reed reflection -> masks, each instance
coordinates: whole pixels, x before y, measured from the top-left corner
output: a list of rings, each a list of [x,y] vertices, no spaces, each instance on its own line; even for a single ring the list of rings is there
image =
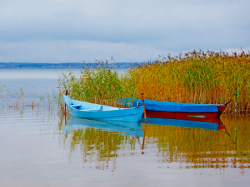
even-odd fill
[[[103,163],[106,163],[104,167],[108,168],[108,163],[112,162],[114,169],[117,157],[139,155],[143,154],[154,153],[159,163],[164,164],[176,162],[180,164],[180,169],[213,168],[223,169],[228,168],[240,168],[244,174],[245,168],[250,168],[250,118],[245,116],[233,117],[235,116],[223,116],[222,120],[204,121],[194,121],[171,119],[147,118],[148,123],[116,123],[88,120],[71,117],[64,128],[65,141],[69,142],[68,146],[71,153],[79,148],[82,153],[84,162],[97,161],[101,166],[96,169],[104,169]]]
[[[116,157],[121,156],[131,156],[135,154],[136,146],[140,144],[139,137],[143,137],[144,132],[142,130],[140,123],[111,122],[103,122],[99,121],[76,118],[71,116],[66,125],[64,129],[65,137],[70,143],[70,153],[76,150],[79,145],[83,155],[84,163],[93,160],[100,162],[106,161],[106,170],[108,167],[108,162],[113,160],[113,165],[115,165]],[[103,167],[96,167],[99,169],[103,169]]]
[[[145,134],[145,150],[147,146],[152,144],[156,145],[156,151],[161,163],[165,163],[178,162],[184,165],[179,167],[182,168],[227,168],[242,168],[240,169],[250,168],[250,136],[249,138],[250,130],[250,121],[249,117],[244,117],[242,116],[235,119],[231,116],[227,116],[220,120],[207,122],[170,119],[148,118],[148,126],[142,126]]]

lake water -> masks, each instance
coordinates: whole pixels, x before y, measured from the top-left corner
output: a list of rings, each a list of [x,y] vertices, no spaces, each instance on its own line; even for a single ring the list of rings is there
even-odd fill
[[[249,186],[250,178],[250,121],[249,116],[243,116],[223,115],[218,123],[209,123],[193,121],[175,120],[155,120],[146,125],[142,123],[137,124],[125,123],[108,123],[79,119],[67,116],[66,118],[59,113],[56,106],[49,110],[47,106],[33,107],[22,107],[18,108],[3,106],[3,97],[1,94],[0,107],[0,124],[1,128],[0,135],[0,176],[1,186],[11,187],[15,186],[36,187],[51,186],[56,187],[77,186],[144,186],[148,187],[163,186],[238,186]],[[61,72],[57,70],[0,70],[0,85],[5,85],[11,93],[18,92],[22,86],[26,97],[25,103],[33,100],[34,94],[45,95],[53,90],[57,94],[58,76]]]

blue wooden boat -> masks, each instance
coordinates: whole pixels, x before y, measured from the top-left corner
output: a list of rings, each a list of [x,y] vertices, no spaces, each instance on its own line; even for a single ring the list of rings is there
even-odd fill
[[[64,99],[67,106],[71,115],[81,118],[97,120],[108,121],[118,121],[135,122],[139,122],[141,119],[143,112],[143,107],[141,106],[129,108],[120,108],[102,105],[96,104],[70,99],[68,95],[64,95]]]
[[[160,101],[148,100],[144,100],[147,117],[163,118],[180,119],[192,120],[205,121],[209,119],[218,118],[219,118],[222,112],[226,109],[227,105],[230,101],[228,103],[224,104],[202,104],[182,103],[172,102]],[[142,106],[142,103],[140,99],[135,99],[123,98],[121,104],[128,106],[138,106],[136,105]]]
[[[119,133],[123,135],[138,137],[142,137],[144,136],[144,132],[143,131],[140,123],[114,121],[112,122],[100,121],[92,120],[79,118],[72,116],[71,116],[66,125],[64,129],[65,134],[69,134],[70,131],[78,130],[80,129],[93,128],[111,132],[115,133]]]

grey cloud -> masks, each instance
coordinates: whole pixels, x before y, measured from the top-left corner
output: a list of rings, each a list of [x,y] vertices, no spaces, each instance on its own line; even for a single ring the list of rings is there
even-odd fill
[[[234,0],[228,1],[207,1],[203,0],[179,1],[171,1],[129,0],[125,1],[105,0],[73,0],[75,1],[65,0],[35,1],[27,0],[20,1],[13,0],[0,3],[0,42],[9,44],[19,42],[23,44],[32,41],[38,45],[42,42],[58,43],[61,41],[67,41],[71,44],[73,41],[86,42],[99,42],[103,44],[108,43],[118,44],[123,43],[127,45],[142,46],[147,46],[160,52],[167,51],[176,51],[191,50],[196,48],[213,49],[218,50],[224,48],[235,48],[239,47],[248,48],[250,39],[249,34],[250,24],[248,7],[250,7],[250,2],[245,0],[239,1]],[[70,52],[65,51],[65,53],[71,56]],[[9,48],[10,51],[16,47]]]

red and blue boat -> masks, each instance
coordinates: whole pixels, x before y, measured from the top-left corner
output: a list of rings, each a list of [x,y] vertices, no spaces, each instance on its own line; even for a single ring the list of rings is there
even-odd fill
[[[225,104],[202,104],[182,103],[172,102],[160,101],[148,100],[144,100],[146,113],[147,117],[160,118],[182,119],[187,120],[205,121],[209,121],[220,117],[220,116],[227,106],[230,101]],[[124,98],[122,102],[124,104],[128,106],[130,105],[137,106],[142,106],[142,100],[140,99],[130,99]]]

